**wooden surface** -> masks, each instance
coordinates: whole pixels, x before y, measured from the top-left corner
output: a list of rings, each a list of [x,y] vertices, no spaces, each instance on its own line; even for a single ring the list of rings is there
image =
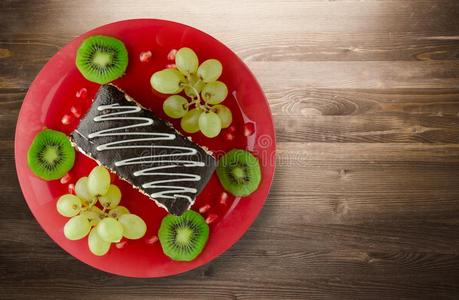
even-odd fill
[[[0,5],[0,282],[0,299],[190,299],[211,298],[236,299],[459,299],[459,1],[359,1],[252,0],[172,1],[2,1]],[[35,221],[25,203],[16,178],[13,151],[15,124],[22,100],[32,80],[46,61],[75,36],[96,26],[118,20],[140,17],[161,18],[189,24],[213,35],[234,50],[255,73],[268,97],[274,118],[278,138],[277,170],[271,193],[259,218],[241,240],[223,255],[207,265],[182,275],[160,279],[132,279],[113,276],[94,269],[74,259],[52,242]]]

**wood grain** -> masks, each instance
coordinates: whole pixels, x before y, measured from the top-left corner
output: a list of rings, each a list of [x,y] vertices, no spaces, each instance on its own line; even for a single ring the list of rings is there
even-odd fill
[[[0,4],[0,165],[2,179],[0,183],[0,299],[271,299],[458,299],[459,293],[459,2],[446,0],[327,1],[277,0],[245,1],[113,1],[32,1],[4,0]],[[276,126],[278,152],[272,159],[278,166],[270,194],[260,216],[241,240],[223,255],[205,266],[174,277],[158,279],[136,279],[113,276],[86,266],[67,254],[51,241],[36,222],[25,204],[17,181],[14,162],[14,130],[21,103],[33,78],[56,51],[77,35],[99,25],[119,20],[140,17],[171,19],[194,26],[213,35],[233,49],[248,65],[255,74],[267,95]]]

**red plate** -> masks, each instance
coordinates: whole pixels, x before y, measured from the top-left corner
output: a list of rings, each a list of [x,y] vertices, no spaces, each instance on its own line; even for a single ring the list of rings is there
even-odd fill
[[[21,187],[27,202],[36,219],[51,238],[65,250],[78,259],[96,268],[116,274],[134,277],[160,277],[181,273],[205,264],[222,253],[237,241],[253,222],[261,209],[269,192],[275,165],[275,137],[270,110],[265,97],[257,81],[243,62],[228,48],[207,34],[185,25],[161,20],[142,19],[123,21],[103,26],[86,33],[75,39],[62,49],[45,65],[32,84],[23,103],[16,126],[15,151],[16,167]],[[96,163],[78,152],[74,168],[70,172],[72,179],[64,184],[58,180],[49,182],[43,181],[32,174],[27,165],[26,153],[35,135],[45,127],[69,133],[79,124],[78,115],[86,112],[99,86],[84,79],[74,65],[76,49],[84,38],[96,34],[102,34],[117,37],[125,43],[129,53],[129,65],[125,76],[114,82],[143,105],[150,108],[162,118],[171,121],[162,111],[162,103],[165,96],[152,91],[149,81],[151,74],[172,63],[167,56],[171,50],[186,46],[195,50],[200,60],[215,58],[223,63],[223,74],[220,80],[226,83],[230,92],[224,103],[233,111],[233,127],[224,130],[217,138],[209,139],[198,133],[192,135],[193,140],[207,147],[219,155],[233,148],[248,149],[259,158],[262,169],[262,181],[258,190],[248,197],[242,198],[226,197],[215,173],[191,209],[198,211],[204,207],[202,214],[207,219],[214,219],[210,224],[210,234],[208,244],[198,258],[191,262],[175,262],[163,254],[160,244],[155,238],[160,223],[166,212],[122,180],[115,178],[115,183],[123,190],[121,204],[145,220],[148,228],[145,237],[139,240],[131,240],[112,247],[108,254],[102,257],[93,256],[88,249],[87,238],[77,241],[67,240],[63,234],[63,227],[67,219],[58,214],[55,207],[56,200],[59,196],[68,192],[69,185],[82,176],[86,176]],[[143,62],[139,59],[141,52],[152,51],[151,61]],[[178,122],[173,122],[174,126],[179,129]]]

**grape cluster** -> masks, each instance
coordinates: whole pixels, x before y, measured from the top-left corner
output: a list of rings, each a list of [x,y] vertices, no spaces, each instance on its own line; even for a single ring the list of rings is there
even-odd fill
[[[146,224],[139,216],[130,213],[126,207],[119,205],[121,198],[121,191],[116,185],[112,184],[109,172],[103,166],[96,166],[87,177],[82,177],[75,183],[75,191],[76,195],[70,194],[66,194],[60,197],[56,203],[57,211],[62,215],[70,218],[64,227],[64,235],[70,240],[78,240],[83,238],[89,234],[88,239],[88,245],[91,252],[98,256],[104,255],[109,251],[111,243],[119,242],[124,237],[130,239],[138,239],[144,236],[146,229]]]
[[[173,94],[166,99],[163,104],[163,110],[169,117],[178,119],[181,118],[181,126],[184,131],[188,133],[195,133],[200,131],[207,137],[212,138],[218,136],[222,128],[228,128],[232,121],[232,115],[231,111],[227,106],[220,104],[227,96],[228,90],[225,84],[218,79],[222,73],[222,65],[217,59],[208,59],[200,64],[197,55],[192,49],[184,47],[178,50],[175,55],[175,67],[162,70],[153,74],[150,81],[153,88],[157,91],[164,94]],[[183,91],[189,99],[178,94]]]

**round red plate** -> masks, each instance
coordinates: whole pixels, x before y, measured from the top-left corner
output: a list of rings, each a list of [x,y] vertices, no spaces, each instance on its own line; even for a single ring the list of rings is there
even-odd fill
[[[234,53],[221,43],[205,33],[185,25],[161,20],[142,19],[117,22],[97,28],[75,39],[59,51],[43,68],[31,85],[22,106],[17,123],[15,141],[15,157],[18,176],[24,196],[34,216],[50,237],[65,250],[78,259],[96,268],[116,274],[134,277],[160,277],[181,273],[205,264],[222,253],[237,241],[253,222],[263,205],[271,185],[275,163],[275,138],[271,114],[265,97],[257,81],[245,65]],[[149,83],[150,75],[174,62],[168,59],[168,52],[186,46],[195,50],[200,60],[215,58],[223,63],[223,74],[220,80],[226,83],[230,92],[224,103],[233,111],[233,126],[224,130],[217,138],[209,139],[198,133],[192,135],[193,140],[215,152],[217,156],[233,148],[247,149],[259,158],[262,169],[262,182],[257,191],[247,197],[238,198],[225,194],[215,173],[191,209],[198,211],[211,222],[209,240],[203,252],[193,262],[175,262],[164,255],[156,236],[159,225],[166,212],[125,182],[113,176],[116,184],[121,188],[123,195],[121,204],[145,220],[148,228],[145,237],[139,240],[131,240],[112,246],[108,254],[101,257],[93,256],[88,249],[87,238],[77,241],[67,240],[63,234],[63,227],[67,219],[58,214],[55,207],[56,199],[67,191],[79,177],[86,176],[96,163],[78,152],[74,168],[70,172],[71,181],[64,183],[58,180],[47,182],[35,177],[28,168],[26,156],[28,148],[36,134],[45,127],[62,131],[68,134],[78,125],[79,119],[87,110],[99,86],[84,79],[74,65],[76,49],[85,37],[101,34],[117,37],[125,43],[129,53],[129,65],[125,76],[114,82],[131,96],[166,120],[173,121],[162,113],[162,103],[165,96],[154,92]],[[150,51],[152,55],[149,61],[140,61],[140,53]],[[173,125],[180,130],[178,123],[174,120]]]

